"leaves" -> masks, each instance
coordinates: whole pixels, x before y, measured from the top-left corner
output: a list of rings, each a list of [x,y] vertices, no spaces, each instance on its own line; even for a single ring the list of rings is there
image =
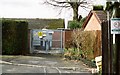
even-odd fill
[[[74,29],[81,28],[86,18],[87,17],[83,18],[82,18],[80,22],[76,21],[70,21],[68,25],[68,26],[70,29]]]

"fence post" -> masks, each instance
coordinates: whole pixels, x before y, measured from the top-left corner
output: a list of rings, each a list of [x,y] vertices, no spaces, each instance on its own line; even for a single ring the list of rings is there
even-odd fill
[[[29,38],[30,38],[29,42],[30,40],[30,53],[33,53],[33,31],[34,30],[30,29],[30,34],[29,32],[30,36]]]
[[[108,73],[110,71],[106,68],[108,68],[109,60],[107,63],[106,60],[108,60],[108,33],[107,29],[108,31],[108,26],[107,22],[103,22],[102,25],[102,75],[104,75],[104,73]]]
[[[117,53],[116,51],[117,58],[116,65],[116,75],[120,75],[120,34],[116,34],[116,39],[115,37],[116,41],[115,39],[116,43],[116,49]]]
[[[61,34],[61,40],[60,38],[61,42],[61,52],[63,53],[64,52],[63,49],[63,30],[60,30]]]
[[[116,49],[115,49],[115,53],[116,53],[115,67],[117,67],[115,68],[116,75],[120,75],[120,34],[115,34],[115,43],[116,43]],[[113,6],[113,9],[114,11],[112,16],[113,16],[113,18],[117,18],[117,19],[120,19],[120,2],[114,2],[114,6]],[[120,26],[119,22],[117,25]],[[119,29],[118,30],[120,29],[119,27],[118,27]],[[119,31],[118,31],[119,32]]]
[[[0,41],[1,39],[0,44],[0,55],[2,55],[2,20],[0,20]]]
[[[111,25],[109,20],[108,24],[109,22],[108,27],[109,29],[108,30],[109,34],[108,35],[109,37],[108,38],[109,44],[108,42],[109,48],[110,53],[109,51],[110,55],[109,53],[110,59],[110,69],[109,67],[110,71],[110,75],[112,75],[114,72],[114,60],[113,60],[115,53],[114,55],[113,46],[113,34],[111,34]]]
[[[110,33],[110,23],[107,21],[106,21],[102,23],[102,75],[111,75],[113,73],[112,70],[112,63],[113,65],[112,56],[112,41],[111,43],[112,39],[112,35]],[[108,25],[108,23],[109,23],[109,24]]]

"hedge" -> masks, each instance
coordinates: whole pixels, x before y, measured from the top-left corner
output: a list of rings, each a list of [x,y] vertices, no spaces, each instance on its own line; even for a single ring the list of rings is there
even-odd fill
[[[28,52],[28,23],[25,21],[21,21],[11,20],[7,20],[3,19],[2,22],[2,54],[11,54],[9,55],[13,54],[17,55],[16,54],[18,55],[19,54],[27,54]]]

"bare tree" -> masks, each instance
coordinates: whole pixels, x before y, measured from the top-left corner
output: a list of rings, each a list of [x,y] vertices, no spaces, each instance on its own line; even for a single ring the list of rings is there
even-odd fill
[[[73,13],[74,17],[73,15],[73,20],[78,21],[80,21],[82,17],[82,16],[78,14],[79,8],[79,7],[83,7],[81,8],[85,9],[89,7],[90,7],[91,3],[91,0],[45,0],[45,2],[43,3],[47,4],[57,7],[69,9],[72,8],[73,9]],[[81,12],[82,12],[82,11],[81,10]]]

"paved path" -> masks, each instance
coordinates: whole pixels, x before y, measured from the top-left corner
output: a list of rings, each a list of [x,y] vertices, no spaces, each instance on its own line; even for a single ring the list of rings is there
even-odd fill
[[[91,75],[90,68],[83,63],[84,62],[78,61],[74,61],[66,60],[59,56],[52,55],[46,54],[35,54],[37,55],[21,56],[2,56],[2,62],[1,60],[2,66],[2,72],[5,73],[45,73],[43,74],[50,73],[54,73],[58,74],[67,73],[79,73],[83,74],[83,73]]]

